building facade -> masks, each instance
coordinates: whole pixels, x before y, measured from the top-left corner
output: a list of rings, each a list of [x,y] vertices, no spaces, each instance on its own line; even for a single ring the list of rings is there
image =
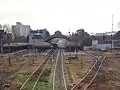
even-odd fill
[[[30,25],[23,25],[22,23],[18,22],[16,22],[16,25],[12,25],[12,29],[13,37],[16,38],[14,37],[18,37],[22,36],[27,37],[30,31]]]
[[[44,41],[43,38],[44,35],[43,34],[42,32],[41,34],[39,30],[34,31],[36,30],[31,30],[29,34],[29,43],[32,44],[32,43]]]
[[[115,41],[113,40],[112,39],[112,35],[115,33],[109,33],[111,32],[107,33],[96,33],[95,37],[94,35],[95,39],[93,40],[92,41],[92,49],[95,50],[109,50],[115,47],[113,42]]]
[[[45,38],[47,38],[48,34],[45,32],[49,32],[45,29],[41,29],[43,30],[30,30],[29,37],[29,44],[37,46],[49,46],[50,44],[46,42],[44,42]]]
[[[99,40],[92,40],[92,49],[95,50],[110,50],[115,47],[114,46],[114,45],[112,41],[107,41],[99,42]]]

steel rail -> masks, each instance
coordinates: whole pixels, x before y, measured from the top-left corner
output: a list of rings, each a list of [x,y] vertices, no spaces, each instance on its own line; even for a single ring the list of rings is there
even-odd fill
[[[85,79],[95,66],[96,65],[98,61],[100,61],[101,56],[100,56],[91,67],[85,75],[81,80],[77,82],[75,86],[73,86],[71,90],[74,90],[76,87],[77,86]]]
[[[53,87],[52,85],[53,90],[55,90],[55,79],[57,67],[58,62],[60,53],[60,51],[59,49],[57,56],[54,69],[53,78]]]
[[[32,90],[35,90],[35,88],[41,76],[46,68],[48,64],[49,60],[47,60],[47,63],[46,61],[44,68],[43,66],[43,70],[39,73],[39,75],[34,85],[33,86]],[[53,53],[52,54],[53,56]]]
[[[64,71],[65,73],[64,68],[64,61],[63,52],[60,53],[62,53],[61,56],[62,60],[61,58],[62,64],[62,69],[63,79],[65,90],[67,90],[67,85],[65,77],[65,74]]]
[[[98,59],[99,57],[98,55],[97,57],[91,54],[86,51],[81,51],[87,54],[88,56],[92,56],[93,58]]]
[[[38,66],[32,73],[25,81],[22,85],[20,89],[21,90],[22,90],[25,85],[33,75],[45,62],[50,55],[50,53],[54,50],[50,50],[46,56],[46,57]]]
[[[2,54],[1,56],[3,56],[3,58],[8,58],[8,55],[13,56],[15,56],[17,54],[21,54],[22,52],[22,54],[28,51],[27,49],[23,49],[25,50],[21,50],[9,53]]]
[[[35,88],[41,76],[46,68],[48,64],[49,60],[47,60],[47,61],[41,72],[40,72],[38,77],[34,85],[33,86],[32,90],[35,90]]]
[[[100,63],[100,64],[97,71],[96,72],[94,76],[91,80],[83,90],[86,90],[91,84],[98,74],[102,65],[104,60],[105,60],[105,56]]]

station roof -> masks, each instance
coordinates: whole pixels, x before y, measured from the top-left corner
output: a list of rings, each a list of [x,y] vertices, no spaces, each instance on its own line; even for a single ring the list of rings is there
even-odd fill
[[[12,47],[23,46],[31,45],[34,46],[32,45],[39,47],[50,47],[51,45],[51,44],[47,42],[41,41],[42,42],[37,42],[32,44],[30,43],[10,43],[11,48]],[[9,44],[7,43],[2,46],[6,47],[9,47]]]
[[[16,42],[18,43],[10,43],[10,46],[25,46],[30,44],[21,42],[20,43]],[[7,43],[2,46],[9,46],[9,44]]]
[[[31,45],[43,47],[47,47],[48,45],[48,47],[52,45],[51,44],[47,42],[42,41],[40,42],[36,42],[32,44]]]

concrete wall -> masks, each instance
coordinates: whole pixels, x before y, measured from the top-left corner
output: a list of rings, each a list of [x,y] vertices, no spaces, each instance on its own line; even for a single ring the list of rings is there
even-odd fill
[[[110,50],[111,48],[111,43],[107,44],[98,44],[98,41],[97,40],[93,40],[92,43],[92,49],[95,50]],[[114,48],[114,44],[112,44],[112,48]]]
[[[97,47],[97,49],[104,50],[110,50],[111,48],[111,44],[98,44]]]

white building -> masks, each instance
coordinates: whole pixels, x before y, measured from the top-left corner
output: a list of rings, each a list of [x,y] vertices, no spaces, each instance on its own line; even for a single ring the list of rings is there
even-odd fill
[[[30,25],[24,25],[19,22],[16,22],[16,25],[12,25],[12,29],[13,37],[18,37],[23,36],[27,37],[28,33],[29,35],[30,29]]]
[[[105,33],[96,33],[95,35],[96,39],[94,40],[92,40],[92,49],[97,50],[110,50],[111,48],[115,48],[114,42],[115,41],[111,39],[113,38],[110,36],[115,34],[115,32],[107,32]]]
[[[99,41],[97,40],[92,40],[92,49],[95,50],[110,50],[112,46],[113,49],[114,48],[114,44],[112,43],[99,43]]]

